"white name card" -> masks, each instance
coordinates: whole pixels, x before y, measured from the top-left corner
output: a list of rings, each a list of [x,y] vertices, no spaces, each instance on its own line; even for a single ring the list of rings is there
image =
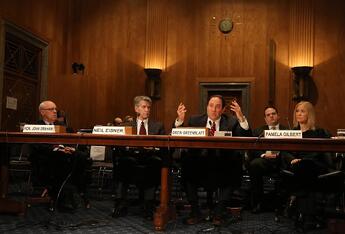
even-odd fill
[[[345,129],[337,129],[337,137],[341,138],[345,138]]]
[[[92,160],[99,161],[104,161],[105,159],[105,153],[106,147],[104,146],[91,146],[90,149],[90,158],[91,156]]]
[[[208,136],[208,128],[194,128],[184,127],[181,127],[177,128],[173,128],[171,134],[173,136],[184,136],[193,137]]]
[[[41,125],[25,124],[23,128],[23,132],[26,133],[55,133],[55,126],[53,125]]]
[[[302,138],[302,131],[300,130],[265,130],[264,133],[264,137],[267,138]]]
[[[129,135],[133,134],[133,127],[123,126],[95,126],[93,129],[92,133],[95,134],[100,134],[117,135]]]
[[[230,136],[231,138],[232,134],[232,131],[215,131],[214,136],[221,136],[219,137]]]

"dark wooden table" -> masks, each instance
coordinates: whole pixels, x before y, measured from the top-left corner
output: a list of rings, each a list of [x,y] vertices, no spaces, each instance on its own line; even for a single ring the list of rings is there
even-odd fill
[[[188,137],[160,136],[148,135],[150,136],[128,135],[124,136],[89,134],[68,134],[64,133],[60,134],[28,133],[6,132],[0,132],[0,143],[38,143],[61,144],[98,145],[145,147],[187,148],[212,148],[227,149],[250,150],[264,150],[268,149],[272,150],[297,151],[343,152],[345,152],[345,139],[271,139],[248,137]],[[168,222],[175,217],[173,208],[169,206],[169,188],[168,184],[169,176],[169,168],[163,167],[161,175],[161,184],[160,205],[157,209],[154,216],[154,226],[156,230],[163,230]],[[0,212],[7,212],[22,213],[24,204],[12,201],[7,198],[7,184],[8,182],[7,165],[2,165],[1,169],[0,190],[1,197],[0,200]],[[1,155],[1,157],[6,157],[6,155]]]

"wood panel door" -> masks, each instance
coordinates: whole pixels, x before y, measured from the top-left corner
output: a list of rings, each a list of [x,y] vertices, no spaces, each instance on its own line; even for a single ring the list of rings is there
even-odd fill
[[[10,131],[19,131],[19,122],[32,123],[36,121],[38,104],[40,99],[40,89],[41,79],[40,75],[41,65],[42,49],[37,47],[29,42],[22,39],[13,34],[6,32],[5,39],[4,75],[3,84],[1,130]]]

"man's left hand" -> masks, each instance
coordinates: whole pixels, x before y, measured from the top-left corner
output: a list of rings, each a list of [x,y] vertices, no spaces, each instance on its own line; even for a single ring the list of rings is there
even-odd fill
[[[65,147],[62,151],[67,154],[71,154],[75,152],[75,148],[71,147]]]
[[[236,116],[240,122],[244,122],[245,120],[244,116],[241,110],[241,108],[237,102],[238,101],[234,100],[231,103],[230,107],[231,111],[233,111],[236,115]]]

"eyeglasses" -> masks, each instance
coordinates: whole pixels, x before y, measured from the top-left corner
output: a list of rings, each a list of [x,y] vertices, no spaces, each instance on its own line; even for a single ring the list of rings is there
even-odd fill
[[[52,111],[56,111],[58,109],[56,108],[44,108],[46,109],[41,109],[43,110]]]

